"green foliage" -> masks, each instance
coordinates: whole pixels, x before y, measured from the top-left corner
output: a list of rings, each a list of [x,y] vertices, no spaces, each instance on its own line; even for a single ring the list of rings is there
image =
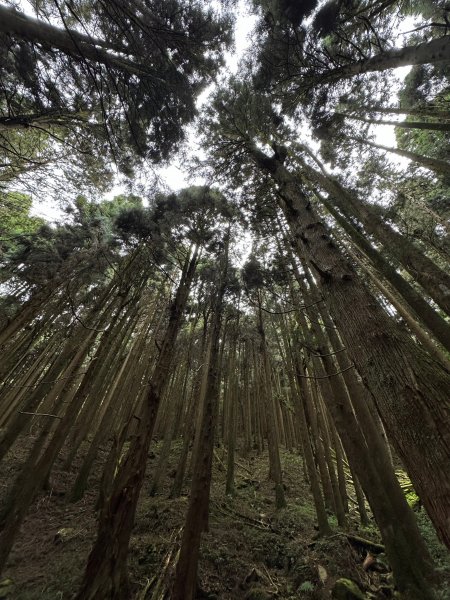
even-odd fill
[[[446,573],[449,578],[450,576],[450,555],[447,548],[439,541],[436,532],[430,519],[424,510],[420,510],[416,515],[420,531],[426,542],[430,551],[432,557],[439,571]]]
[[[117,0],[112,11],[108,3],[87,1],[66,3],[38,2],[35,7],[39,20],[37,24],[22,14],[21,26],[26,32],[18,34],[14,22],[18,13],[3,6],[7,15],[0,53],[0,75],[3,93],[0,103],[0,160],[7,167],[5,177],[8,181],[17,176],[50,170],[57,160],[66,180],[76,179],[80,187],[89,181],[99,188],[111,179],[111,163],[129,178],[143,158],[155,164],[164,160],[183,142],[185,125],[193,120],[196,114],[195,99],[210,80],[223,60],[223,51],[230,43],[231,12],[224,9],[220,12],[202,3],[183,0],[150,0],[145,2]],[[82,37],[83,52],[77,52],[78,44]]]
[[[74,214],[75,218],[81,222],[84,220],[91,220],[98,217],[102,217],[112,219],[116,218],[120,213],[128,209],[142,207],[142,199],[138,196],[131,194],[128,195],[122,194],[114,197],[112,200],[106,200],[98,203],[90,201],[83,195],[79,195],[75,200],[73,208],[69,208],[67,212]]]
[[[415,16],[421,14],[424,18],[432,20],[438,20],[445,14],[446,4],[444,0],[415,0],[404,3],[403,9],[407,15],[413,15]]]
[[[362,593],[357,584],[353,581],[349,579],[345,578],[339,578],[336,582],[333,588],[332,593],[332,597],[338,600],[366,600],[366,596]]]
[[[420,501],[419,497],[417,495],[414,491],[413,491],[406,493],[406,495],[405,496],[409,506],[413,509],[417,506]]]
[[[247,290],[257,290],[263,287],[265,281],[264,270],[262,266],[254,255],[251,255],[248,260],[245,264],[242,269],[242,277]]]
[[[450,596],[450,555],[447,548],[441,543],[437,536],[436,532],[430,519],[424,510],[420,510],[416,515],[420,531],[427,545],[436,568],[436,572],[440,578],[436,591],[436,596],[437,600],[447,600]]]
[[[338,527],[338,523],[337,518],[334,514],[332,514],[328,516],[328,521],[332,529],[336,529]]]
[[[422,65],[414,66],[405,78],[399,97],[401,105],[414,108],[433,108],[447,110],[450,102],[450,71],[447,63],[433,65]],[[420,154],[445,160],[450,160],[450,146],[447,132],[419,129],[412,129],[396,128],[396,136],[399,147]],[[414,122],[418,117],[409,115],[406,120]]]
[[[299,585],[298,592],[306,593],[313,592],[315,588],[314,584],[313,583],[309,581],[305,581],[300,586]]]
[[[448,259],[447,221],[450,215],[450,189],[445,178],[438,180],[420,173],[415,169],[411,168],[398,179],[395,199],[388,212],[389,218],[395,222],[403,234],[420,242],[426,244],[436,263],[440,265],[445,269]]]
[[[34,233],[44,224],[44,220],[38,217],[29,215],[32,203],[31,197],[25,194],[17,192],[9,192],[7,193],[0,193],[0,256],[14,252],[18,246],[18,238]]]
[[[359,527],[360,531],[363,535],[363,537],[367,537],[369,539],[381,540],[379,529],[375,522],[364,526],[360,525]]]

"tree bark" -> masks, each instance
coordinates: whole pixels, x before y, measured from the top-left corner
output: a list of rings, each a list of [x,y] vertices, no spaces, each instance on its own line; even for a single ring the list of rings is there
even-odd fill
[[[193,600],[197,587],[197,569],[202,531],[207,530],[215,430],[216,426],[220,391],[220,334],[222,326],[223,299],[227,283],[228,255],[228,241],[227,239],[221,262],[217,293],[214,302],[212,317],[210,337],[210,356],[207,375],[206,390],[199,430],[198,442],[195,453],[193,473],[189,503],[184,526],[180,551],[171,598],[173,600]]]
[[[111,493],[101,511],[97,539],[89,556],[81,588],[77,595],[77,600],[123,600],[128,594],[127,554],[138,500],[144,479],[149,445],[151,440],[160,399],[169,381],[175,341],[182,323],[183,312],[187,302],[190,287],[195,273],[199,247],[195,247],[192,257],[186,262],[178,289],[169,311],[169,319],[158,358],[148,384],[148,391],[143,406],[139,429],[131,443],[128,452],[119,467],[113,485]]]
[[[407,121],[388,121],[380,119],[376,119],[368,118],[356,115],[352,115],[336,112],[336,115],[374,125],[391,125],[397,127],[409,129],[435,130],[438,131],[450,131],[450,123],[440,122],[431,122],[417,121],[413,122]]]
[[[450,163],[443,160],[426,156],[398,148],[394,148],[375,143],[369,140],[351,136],[345,136],[349,139],[361,144],[370,146],[408,159],[440,175],[450,175]]]
[[[384,107],[375,105],[363,106],[357,106],[350,104],[345,106],[346,110],[344,114],[349,117],[352,112],[378,113],[387,114],[391,114],[408,115],[432,117],[450,120],[450,111],[446,110],[441,110],[439,107],[435,108],[431,106],[412,108],[413,107]]]
[[[340,209],[345,216],[351,219],[356,218],[361,222],[368,234],[372,235],[388,249],[390,253],[412,276],[447,314],[450,314],[450,275],[441,269],[404,236],[397,232],[376,213],[373,206],[355,197],[342,186],[335,178],[321,173],[300,159],[304,173],[314,182],[318,183],[332,196],[334,204]]]
[[[439,342],[450,352],[450,326],[430,305],[396,270],[367,239],[363,236],[361,232],[338,212],[330,199],[315,191],[316,196],[325,207],[349,236],[352,241],[368,258],[377,271],[390,283],[399,294],[404,302],[410,307],[420,320],[430,331]]]
[[[258,289],[258,299],[257,328],[260,339],[258,351],[259,357],[258,373],[258,378],[260,382],[259,391],[265,411],[266,418],[270,471],[269,477],[274,480],[275,486],[276,508],[280,509],[286,506],[282,476],[282,470],[279,449],[279,437],[274,404],[274,400],[271,392],[272,388],[271,367],[267,352],[265,332],[261,306],[261,295]]]
[[[313,84],[333,83],[341,80],[350,78],[360,74],[381,71],[411,65],[435,63],[447,61],[450,54],[450,36],[447,35],[440,38],[412,46],[408,46],[397,49],[388,50],[379,54],[363,60],[358,61],[332,69],[314,78]]]
[[[406,466],[416,489],[424,504],[442,540],[450,546],[450,484],[448,477],[450,466],[449,446],[450,434],[448,390],[450,386],[450,375],[432,360],[382,309],[360,281],[352,267],[342,255],[299,186],[296,178],[275,158],[270,159],[255,147],[250,150],[257,165],[272,177],[277,186],[281,207],[292,230],[296,247],[304,253],[317,276],[321,291],[328,304],[331,315],[340,333],[349,354],[370,391],[399,455]]]
[[[113,54],[102,47],[107,44],[102,41],[93,39],[72,29],[63,30],[44,22],[25,15],[13,9],[0,6],[0,32],[15,35],[32,42],[55,48],[66,54],[77,58],[88,59],[107,66],[117,68],[128,73],[140,76],[152,76],[152,73],[144,65]],[[153,78],[158,79],[154,73]]]

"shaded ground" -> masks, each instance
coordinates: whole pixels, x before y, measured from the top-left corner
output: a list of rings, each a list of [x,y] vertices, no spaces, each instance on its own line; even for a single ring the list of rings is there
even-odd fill
[[[299,456],[285,452],[282,457],[288,507],[278,512],[274,511],[274,489],[267,477],[267,454],[255,455],[245,459],[239,457],[236,466],[236,493],[234,498],[225,497],[224,451],[218,448],[215,455],[209,531],[203,537],[199,574],[199,597],[221,600],[318,599],[330,598],[330,591],[337,577],[346,577],[356,581],[370,598],[385,599],[391,597],[391,573],[366,572],[362,567],[367,550],[355,548],[339,530],[331,538],[316,540],[314,511],[308,486],[303,478],[301,462]],[[88,492],[82,500],[74,504],[67,503],[65,498],[74,479],[78,464],[68,473],[62,471],[62,459],[54,470],[49,491],[40,494],[33,504],[15,545],[3,578],[10,578],[15,585],[0,586],[0,597],[25,600],[65,600],[71,598],[77,590],[87,557],[96,532],[95,507],[101,464],[106,456],[102,452],[93,471]],[[154,498],[148,495],[152,472],[157,464],[159,447],[158,443],[151,454],[146,483],[142,494],[130,549],[130,575],[136,600],[163,598],[172,575],[188,500],[188,480],[182,496],[177,499],[168,499],[178,451],[176,444],[159,493]],[[0,469],[0,484],[3,495],[25,456],[26,440],[22,440],[19,448],[13,451]],[[448,576],[450,568],[447,552],[438,545],[426,515],[420,515],[424,532],[432,542],[432,548],[442,572]],[[351,529],[359,535],[377,541],[376,527],[358,531],[358,516],[352,507],[350,514]],[[450,598],[444,585],[440,599]]]

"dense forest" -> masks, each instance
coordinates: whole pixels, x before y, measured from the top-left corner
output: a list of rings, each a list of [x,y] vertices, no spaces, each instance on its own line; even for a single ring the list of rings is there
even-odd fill
[[[1,0],[0,15],[0,598],[101,600],[226,599],[447,600],[450,596],[450,284],[448,224],[450,215],[450,4],[439,0]],[[183,173],[183,185],[163,173],[175,164]]]

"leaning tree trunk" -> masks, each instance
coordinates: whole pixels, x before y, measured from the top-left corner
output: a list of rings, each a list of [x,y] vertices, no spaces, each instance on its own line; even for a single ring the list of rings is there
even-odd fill
[[[364,236],[361,232],[340,213],[336,209],[330,199],[315,191],[315,194],[328,211],[349,236],[353,244],[365,254],[375,268],[394,288],[399,294],[404,302],[410,307],[420,320],[430,331],[439,342],[450,352],[450,325],[430,305],[396,270]]]
[[[450,111],[443,109],[439,106],[435,108],[432,106],[419,107],[415,108],[411,107],[385,107],[374,105],[360,106],[354,105],[350,104],[344,104],[345,110],[345,114],[350,116],[350,112],[362,112],[371,113],[392,114],[422,116],[432,117],[450,120]]]
[[[307,291],[304,283],[300,281],[303,296],[308,304],[307,312],[312,315],[311,326],[317,345],[317,350],[328,373],[343,373],[327,380],[321,379],[321,383],[331,384],[331,394],[324,390],[323,398],[343,398],[346,403],[350,401],[348,414],[355,415],[365,440],[357,454],[357,458],[363,458],[367,447],[368,452],[363,460],[365,469],[361,472],[353,454],[349,454],[349,463],[358,472],[369,502],[382,529],[387,552],[396,554],[397,568],[393,570],[396,576],[400,573],[408,580],[420,575],[421,568],[428,569],[430,558],[417,525],[413,512],[408,505],[394,472],[386,443],[371,413],[371,399],[367,397],[366,390],[359,382],[352,368],[348,369],[349,361],[345,352],[338,351],[343,347],[323,304],[311,301],[318,296]],[[333,349],[331,353],[324,333],[318,323],[321,316]],[[314,281],[305,267],[305,274],[311,291],[315,289]],[[371,479],[378,481],[374,492]],[[373,477],[366,478],[370,468],[373,473]],[[378,504],[381,493],[383,505]],[[341,429],[341,438],[347,437]]]
[[[362,122],[373,125],[391,125],[397,127],[409,129],[434,130],[437,131],[450,131],[450,123],[442,122],[412,121],[394,121],[379,119],[374,119],[357,115],[352,115],[336,112],[335,115]]]
[[[409,311],[407,306],[397,298],[397,297],[364,262],[355,252],[347,248],[348,253],[367,275],[374,285],[395,309],[400,317],[404,320],[411,332],[427,351],[434,357],[450,372],[450,361],[445,352],[440,349],[426,330],[424,330]]]
[[[169,319],[158,358],[148,384],[148,392],[143,404],[139,429],[131,443],[128,451],[120,465],[114,481],[111,493],[100,513],[97,539],[89,556],[81,588],[77,596],[77,600],[123,600],[128,594],[127,554],[138,500],[144,479],[148,453],[160,399],[169,381],[175,342],[182,323],[183,315],[192,281],[195,273],[198,255],[198,247],[195,248],[192,258],[188,258],[174,299],[170,307]]]
[[[306,256],[318,279],[321,291],[328,304],[331,315],[340,333],[348,352],[372,395],[391,439],[408,470],[414,485],[424,504],[442,540],[450,546],[450,483],[448,476],[450,465],[449,444],[450,440],[449,403],[450,376],[446,370],[435,362],[411,339],[409,335],[388,316],[358,278],[354,270],[332,240],[325,225],[317,216],[294,176],[277,159],[270,159],[256,148],[251,148],[257,166],[270,174],[277,186],[281,207],[292,230],[296,244]]]
[[[0,31],[35,43],[40,43],[54,48],[67,55],[82,59],[88,59],[96,63],[117,68],[126,73],[142,76],[156,75],[143,64],[139,64],[133,61],[110,52],[114,47],[114,43],[93,39],[87,35],[81,34],[73,29],[64,30],[40,20],[35,19],[10,8],[0,6]]]
[[[315,75],[312,81],[312,85],[331,83],[350,78],[363,73],[377,72],[404,66],[435,63],[447,61],[450,54],[450,36],[447,35],[440,38],[412,46],[389,50],[363,60],[358,61],[332,69],[319,75]]]
[[[377,214],[372,205],[355,197],[349,192],[333,177],[322,173],[310,166],[300,158],[302,169],[306,176],[323,187],[331,196],[335,205],[349,220],[356,219],[364,226],[367,233],[374,236],[388,250],[392,257],[400,263],[446,313],[450,315],[450,275],[441,269],[407,238],[396,231]],[[293,183],[296,179],[289,173],[290,178]]]
[[[41,458],[39,456],[49,433],[50,426],[44,426],[40,434],[36,439],[25,463],[15,482],[9,491],[5,500],[5,505],[0,516],[0,573],[4,568],[9,554],[29,506],[38,488],[43,483],[48,470],[48,466],[56,457],[56,450],[59,451],[60,447],[57,443],[53,446],[49,445]],[[55,405],[52,411],[60,419],[58,431],[63,424],[70,426],[70,416],[62,419],[58,414],[65,397],[63,392],[66,387],[74,384],[71,378],[73,371],[80,367],[86,356],[95,331],[90,329],[86,337],[64,372],[62,378],[53,387],[48,397]],[[72,403],[67,411],[71,414]],[[44,415],[48,419],[53,415]]]
[[[398,148],[394,148],[375,143],[367,139],[363,139],[352,136],[346,136],[346,138],[361,144],[365,145],[406,158],[440,175],[450,175],[450,163],[443,160],[426,156],[410,151]]]

